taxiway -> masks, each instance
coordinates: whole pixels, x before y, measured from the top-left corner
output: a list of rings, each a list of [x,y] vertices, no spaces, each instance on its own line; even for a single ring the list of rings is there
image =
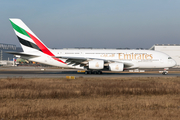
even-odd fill
[[[86,75],[83,73],[78,73],[77,70],[71,69],[53,69],[45,68],[47,69],[42,68],[26,67],[12,67],[8,68],[0,68],[0,78],[6,78],[11,77],[9,78],[15,77],[32,78],[63,78],[67,76],[84,77],[180,77],[180,73],[179,71],[175,72],[171,72],[171,70],[168,75],[163,75],[157,72],[143,72],[145,73],[136,72],[130,73],[132,72],[120,72],[116,73],[110,72],[103,72],[103,74],[99,75],[94,74]]]

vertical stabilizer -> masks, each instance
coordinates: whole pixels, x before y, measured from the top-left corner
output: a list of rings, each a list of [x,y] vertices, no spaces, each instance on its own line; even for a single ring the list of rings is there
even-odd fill
[[[65,63],[61,60],[57,58],[53,57],[55,56],[45,45],[30,29],[26,26],[22,20],[18,19],[10,19],[10,21],[15,32],[24,51],[23,55],[24,53],[28,54],[26,53],[36,52],[40,52],[52,57],[55,60],[64,64],[67,64]]]
[[[26,26],[22,20],[18,19],[10,19],[10,21],[17,37],[18,37],[20,43],[24,51],[24,52],[28,52],[35,51],[33,52],[37,51],[40,51],[51,56],[53,56],[53,54],[51,52],[39,38]]]

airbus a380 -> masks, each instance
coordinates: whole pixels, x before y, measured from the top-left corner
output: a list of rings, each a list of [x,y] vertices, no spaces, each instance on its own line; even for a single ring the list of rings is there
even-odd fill
[[[51,49],[47,47],[46,46],[24,23],[22,20],[18,19],[10,19],[10,21],[17,37],[18,37],[21,47],[22,45],[23,52],[8,52],[12,54],[13,54],[17,57],[20,57],[24,59],[28,59],[29,61],[33,61],[49,65],[67,68],[86,69],[85,74],[102,74],[102,71],[123,71],[127,69],[151,68],[167,68],[172,67],[176,65],[176,63],[171,57],[164,53],[156,51],[148,50],[130,50],[108,49]],[[164,71],[163,74],[167,74],[167,71]]]

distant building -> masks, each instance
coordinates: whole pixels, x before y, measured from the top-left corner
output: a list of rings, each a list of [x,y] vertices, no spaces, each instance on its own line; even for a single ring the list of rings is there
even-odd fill
[[[21,52],[22,50],[22,48],[18,47],[15,46],[17,45],[9,44],[0,43],[0,61],[8,60],[12,61],[10,60],[13,60],[14,56],[11,54],[6,53],[6,51],[17,51]]]
[[[153,45],[150,49],[151,50],[160,51],[165,53],[172,57],[177,63],[177,66],[175,67],[180,67],[180,44],[157,44]]]

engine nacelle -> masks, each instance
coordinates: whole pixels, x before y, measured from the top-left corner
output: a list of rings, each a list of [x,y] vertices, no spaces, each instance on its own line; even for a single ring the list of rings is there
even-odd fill
[[[109,70],[114,71],[123,71],[124,67],[124,64],[122,63],[110,63],[109,66]]]
[[[104,67],[104,61],[102,60],[91,60],[93,61],[89,61],[89,69],[103,69]]]

